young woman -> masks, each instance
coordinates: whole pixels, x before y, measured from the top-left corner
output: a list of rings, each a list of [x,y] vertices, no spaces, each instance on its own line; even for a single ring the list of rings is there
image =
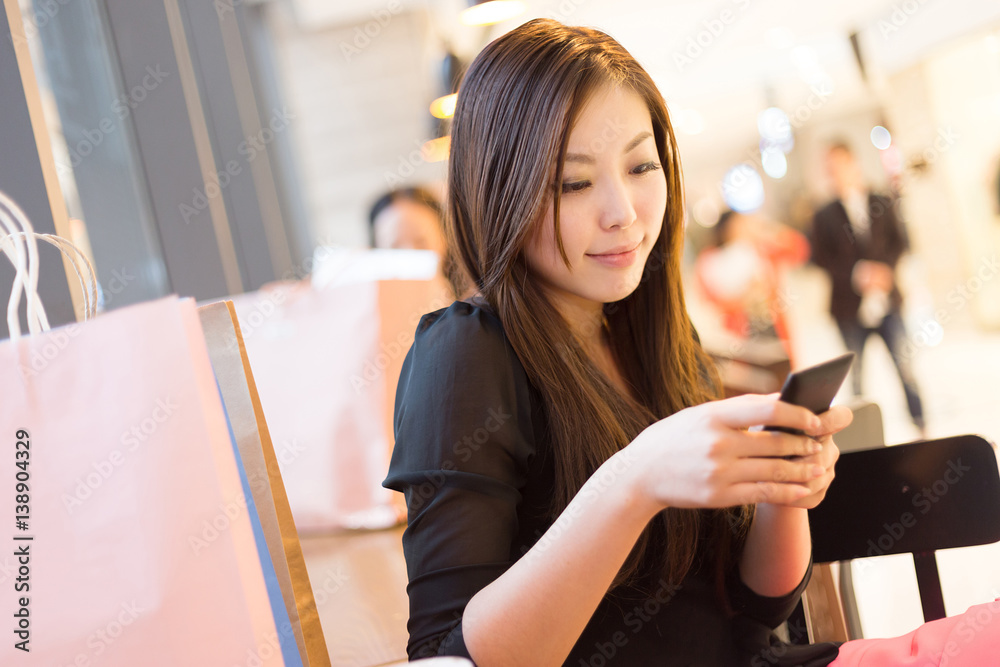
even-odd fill
[[[495,40],[474,60],[463,82],[453,123],[447,222],[447,235],[476,294],[422,317],[400,376],[395,413],[396,445],[385,486],[405,493],[410,517],[403,539],[410,583],[409,656],[463,655],[481,665],[826,665],[838,655],[834,644],[787,648],[771,632],[790,614],[809,577],[811,550],[806,510],[820,503],[831,481],[838,452],[831,436],[850,422],[850,411],[839,406],[818,417],[769,395],[720,400],[716,373],[701,349],[686,311],[681,286],[682,221],[681,176],[677,147],[664,103],[649,76],[615,40],[597,31],[536,19]],[[747,429],[760,423],[803,429],[810,437]]]

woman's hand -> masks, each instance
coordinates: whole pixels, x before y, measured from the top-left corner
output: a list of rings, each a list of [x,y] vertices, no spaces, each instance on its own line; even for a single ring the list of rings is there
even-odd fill
[[[824,474],[812,480],[806,484],[811,490],[811,494],[791,503],[772,503],[807,509],[815,508],[823,499],[835,476],[834,467],[836,462],[839,458],[839,450],[833,440],[833,435],[848,426],[853,421],[853,414],[850,409],[845,406],[834,406],[820,416],[821,426],[814,431],[805,432],[822,445],[822,451],[801,459],[802,463],[822,466],[826,470]]]
[[[819,503],[833,478],[833,467],[838,455],[831,435],[850,423],[850,409],[838,407],[826,412],[821,420],[805,408],[778,401],[778,394],[766,395],[748,395],[710,402],[683,410],[648,427],[618,455],[628,463],[628,477],[637,496],[654,511],[667,507],[725,507],[743,504],[767,503],[809,508]],[[764,424],[801,430],[819,439],[772,431],[748,432],[746,428]]]

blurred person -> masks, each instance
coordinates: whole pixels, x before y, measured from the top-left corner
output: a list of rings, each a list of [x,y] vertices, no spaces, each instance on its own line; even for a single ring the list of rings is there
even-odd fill
[[[854,395],[862,393],[862,365],[864,345],[871,334],[876,333],[883,339],[896,367],[902,384],[911,418],[923,436],[927,435],[922,403],[909,355],[905,353],[907,335],[901,313],[902,297],[896,283],[895,270],[899,259],[909,248],[906,231],[897,215],[893,200],[874,193],[865,185],[861,168],[848,144],[837,141],[828,146],[825,158],[827,170],[837,198],[815,213],[812,232],[812,261],[829,273],[832,286],[830,310],[847,348],[857,354],[852,381]]]
[[[442,208],[438,199],[425,188],[413,187],[393,190],[382,195],[372,206],[369,213],[369,224],[371,245],[375,248],[433,250],[443,257],[447,246],[442,221]]]
[[[725,330],[741,338],[763,337],[779,339],[792,360],[792,348],[786,314],[788,304],[782,292],[784,274],[787,269],[803,264],[809,257],[809,245],[804,235],[791,228],[757,214],[747,214],[726,210],[713,228],[714,243],[700,253],[695,265],[695,278],[706,297],[722,312]]]
[[[443,282],[448,282],[450,274],[455,273],[454,262],[450,253],[443,223],[443,210],[440,202],[428,189],[421,187],[410,187],[390,191],[381,196],[372,206],[369,213],[369,223],[370,243],[373,248],[428,250],[434,251],[439,256],[438,273]],[[453,296],[461,296],[463,292],[455,292],[454,284],[448,283]]]

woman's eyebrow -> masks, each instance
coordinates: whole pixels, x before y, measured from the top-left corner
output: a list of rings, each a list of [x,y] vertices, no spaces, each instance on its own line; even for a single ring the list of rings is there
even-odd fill
[[[623,153],[627,153],[635,148],[646,139],[652,136],[652,133],[648,131],[642,131],[634,138],[628,143],[623,152]]]
[[[634,149],[645,140],[653,136],[651,132],[647,131],[642,131],[628,143],[623,150],[623,154],[627,154]],[[567,153],[565,157],[565,162],[573,162],[591,164],[595,163],[595,158],[591,154],[575,153]]]

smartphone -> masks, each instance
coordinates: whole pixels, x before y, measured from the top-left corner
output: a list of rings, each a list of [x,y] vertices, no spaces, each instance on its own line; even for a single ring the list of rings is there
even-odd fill
[[[814,366],[788,374],[781,391],[780,400],[785,402],[804,407],[818,415],[828,410],[833,400],[851,368],[855,355],[853,351]],[[778,431],[800,435],[805,434],[800,430],[766,425],[763,430]]]

